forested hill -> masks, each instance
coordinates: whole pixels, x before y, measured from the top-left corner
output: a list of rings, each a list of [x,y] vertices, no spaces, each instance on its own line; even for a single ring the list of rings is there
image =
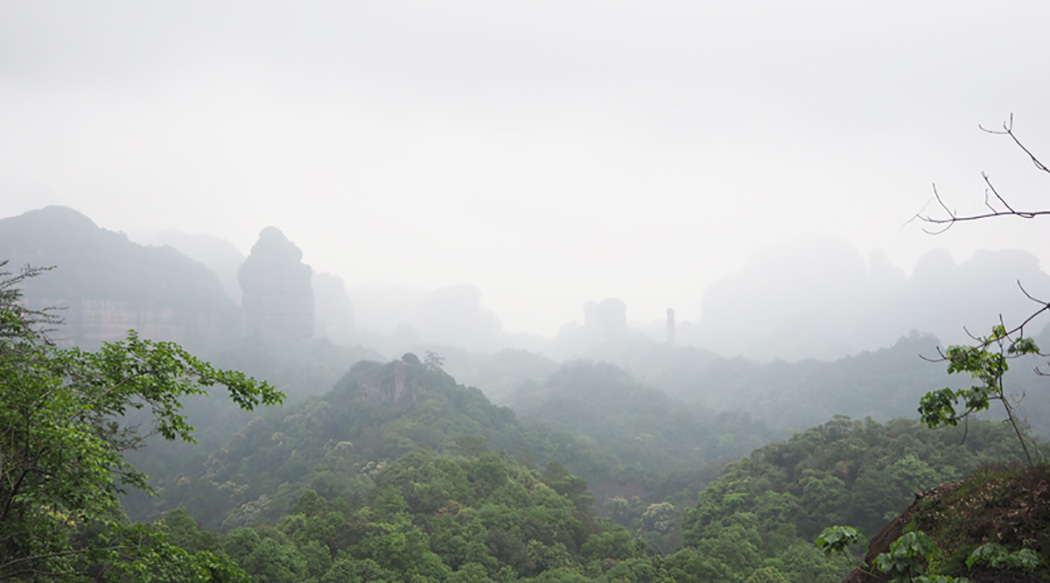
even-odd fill
[[[665,357],[636,362],[630,371],[642,382],[661,389],[673,397],[718,411],[741,411],[775,428],[797,431],[823,423],[836,414],[862,419],[869,416],[880,421],[903,417],[914,417],[921,396],[936,388],[966,388],[973,383],[967,374],[947,375],[947,363],[938,360],[939,351],[948,348],[934,336],[913,332],[888,347],[831,361],[808,360],[797,362],[778,361],[762,363],[740,358],[718,358],[700,363],[689,362],[688,358]],[[1045,364],[1045,358],[1025,357],[1010,362],[1004,385],[1009,395],[1022,401],[1022,410],[1036,435],[1050,438],[1050,395],[1045,378],[1032,373],[1034,368]],[[1050,346],[1049,328],[1037,338],[1041,347]]]
[[[763,581],[839,581],[842,573],[825,571],[812,557],[814,539],[826,526],[852,524],[870,537],[924,492],[944,482],[958,480],[981,468],[998,468],[1019,464],[1024,456],[1008,425],[985,421],[944,430],[931,430],[914,421],[899,419],[884,425],[871,421],[860,422],[841,417],[796,435],[785,442],[770,444],[726,468],[723,475],[704,489],[697,505],[682,516],[682,541],[687,549],[696,549],[700,555],[693,564],[700,581],[743,581],[756,571],[766,570]],[[1050,556],[1044,548],[1044,560]]]
[[[216,460],[208,479],[226,480],[213,489],[211,514],[189,503],[156,523],[179,545],[227,553],[257,581],[382,581],[394,582],[526,581],[691,583],[724,582],[838,583],[850,568],[845,560],[823,556],[811,541],[821,527],[853,521],[870,534],[908,505],[917,492],[963,476],[976,468],[1019,460],[1019,452],[1007,427],[993,422],[973,422],[963,443],[963,428],[937,432],[905,419],[886,424],[838,419],[758,450],[731,466],[701,493],[698,502],[682,508],[664,502],[638,506],[635,501],[614,497],[608,507],[610,519],[597,518],[586,483],[553,462],[534,470],[529,456],[487,451],[479,436],[515,427],[511,416],[494,409],[471,430],[474,438],[451,439],[457,432],[434,418],[447,412],[443,398],[466,407],[483,403],[469,392],[453,391],[440,398],[419,382],[432,373],[422,365],[402,361],[362,366],[326,398],[281,419],[262,418]],[[190,517],[203,522],[233,501],[228,495],[254,496],[253,483],[240,481],[249,476],[307,480],[276,487],[274,496],[261,495],[226,514],[226,535],[201,531]],[[357,414],[332,414],[335,408],[356,403]],[[273,446],[245,455],[253,442],[267,442]],[[423,419],[436,421],[436,432],[417,425]],[[370,424],[368,420],[386,420],[386,430]],[[365,457],[394,455],[378,463]],[[309,434],[319,435],[312,444],[302,440]],[[312,426],[310,433],[296,431],[297,426]],[[437,448],[419,447],[428,438]]]
[[[898,419],[883,425],[870,420],[862,422],[841,417],[793,436],[786,441],[767,445],[727,467],[722,476],[703,490],[699,505],[684,518],[686,540],[696,539],[708,524],[729,519],[739,511],[757,515],[767,527],[775,529],[777,523],[791,524],[798,534],[809,541],[830,524],[852,524],[871,536],[891,517],[906,509],[916,494],[944,482],[958,480],[983,465],[1017,465],[1024,461],[1023,453],[1007,425],[994,422],[974,422],[968,427],[931,430],[914,420]]]
[[[304,488],[312,488],[327,498],[358,499],[372,487],[372,476],[388,462],[421,448],[443,454],[475,454],[490,450],[507,451],[534,467],[555,458],[571,463],[597,455],[567,434],[542,428],[526,429],[509,409],[493,406],[479,390],[459,385],[433,363],[424,363],[411,353],[386,365],[371,361],[360,361],[324,396],[304,400],[293,406],[270,410],[250,422],[208,460],[202,475],[173,476],[168,483],[160,484],[163,493],[159,509],[185,505],[209,527],[235,527],[285,513]]]
[[[726,462],[736,460],[754,449],[788,434],[770,429],[765,423],[740,412],[717,412],[697,404],[688,404],[657,389],[640,382],[625,370],[609,364],[580,361],[567,364],[544,381],[525,383],[508,397],[508,402],[525,423],[546,425],[572,434],[592,445],[597,450],[636,472],[635,483],[627,482],[602,472],[600,468],[573,468],[600,490],[628,494],[634,485],[636,495],[644,490],[638,482],[644,472],[660,475],[716,471]]]
[[[509,409],[492,405],[480,390],[462,386],[439,367],[440,358],[431,353],[424,363],[411,353],[386,364],[361,360],[325,394],[264,413],[235,434],[204,463],[203,455],[173,455],[167,446],[144,451],[134,459],[154,476],[165,495],[153,503],[139,496],[128,501],[134,516],[145,519],[177,504],[201,512],[210,528],[238,526],[285,511],[298,493],[309,486],[326,497],[353,497],[368,489],[370,472],[388,461],[420,448],[444,454],[474,454],[490,450],[508,452],[528,467],[541,468],[555,460],[591,483],[600,510],[609,497],[622,496],[644,505],[665,500],[686,501],[725,464],[774,439],[774,433],[745,415],[712,412],[698,406],[690,406],[637,382],[626,372],[606,364],[578,363],[567,366],[544,383],[524,386],[520,391],[522,420]]]

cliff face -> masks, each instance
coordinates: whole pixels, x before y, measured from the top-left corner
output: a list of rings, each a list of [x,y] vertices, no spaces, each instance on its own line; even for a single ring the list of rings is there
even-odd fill
[[[412,365],[404,362],[394,362],[392,371],[387,375],[361,382],[360,387],[361,399],[374,402],[391,401],[398,401],[404,398],[408,398],[415,402],[416,397],[413,383],[410,382],[409,375]]]
[[[123,299],[55,298],[29,297],[26,304],[35,309],[58,308],[57,314],[63,321],[49,336],[61,346],[78,346],[88,349],[95,349],[104,342],[119,340],[125,337],[129,330],[135,330],[142,337],[154,340],[173,341],[188,347],[204,346],[219,339],[231,322],[230,314],[217,311],[183,311],[171,306],[152,301],[136,301]]]
[[[24,282],[23,292],[27,304],[35,308],[58,307],[63,324],[52,332],[53,339],[64,345],[79,345],[93,350],[102,342],[121,339],[132,328],[145,338],[175,341],[192,348],[215,341],[235,320],[235,306],[224,294],[216,276],[203,266],[168,247],[139,246],[122,234],[100,228],[84,215],[66,207],[48,207],[0,221],[0,261],[8,260],[6,271],[15,272],[27,265],[55,268]]]
[[[162,340],[169,340],[185,345],[195,345],[205,343],[219,337],[221,330],[219,314],[201,312],[187,315],[179,314],[173,307],[137,304],[124,300],[81,300],[78,323],[82,343],[92,344],[123,337],[128,330],[134,329],[143,337]]]
[[[293,340],[305,341],[313,338],[315,305],[312,283],[312,268],[302,263],[302,251],[291,242],[275,226],[263,229],[249,256],[238,270],[238,277],[242,290],[242,312],[244,326],[250,330],[274,333]]]

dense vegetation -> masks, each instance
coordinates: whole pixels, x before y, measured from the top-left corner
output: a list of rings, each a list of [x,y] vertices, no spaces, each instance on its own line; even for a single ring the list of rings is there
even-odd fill
[[[774,530],[780,525],[789,525],[803,538],[810,541],[829,524],[854,524],[870,536],[886,523],[887,517],[901,512],[918,494],[943,482],[957,480],[984,465],[1020,463],[1024,456],[1008,428],[993,422],[974,423],[970,427],[939,431],[929,430],[916,421],[900,419],[884,425],[869,420],[862,422],[839,417],[823,425],[795,435],[785,442],[768,445],[726,468],[725,473],[701,492],[699,505],[684,516],[683,527],[686,542],[698,540],[706,524],[723,521],[742,510],[760,517],[763,524]]]
[[[655,392],[635,384],[626,373],[609,366],[578,363],[551,377],[551,420],[578,418],[577,436],[520,422],[510,410],[491,405],[480,391],[461,386],[439,368],[433,355],[426,363],[410,354],[390,363],[360,362],[326,395],[256,418],[209,460],[201,478],[185,475],[164,486],[157,510],[181,505],[205,527],[251,538],[260,550],[236,556],[221,536],[211,536],[213,551],[226,550],[260,581],[278,580],[269,561],[290,561],[287,571],[300,579],[333,580],[336,563],[350,577],[379,577],[391,581],[422,574],[375,552],[373,535],[416,544],[414,558],[433,580],[492,579],[642,577],[654,581],[838,581],[848,568],[845,562],[824,557],[811,542],[825,525],[853,523],[871,535],[915,498],[915,493],[963,476],[983,465],[1018,462],[1022,454],[1008,427],[995,422],[973,422],[969,426],[934,432],[915,421],[898,420],[885,424],[842,417],[762,448],[728,466],[714,482],[696,474],[662,481],[631,464],[647,452],[626,447],[620,458],[601,450],[586,432],[613,427],[632,440],[640,424],[673,447],[690,439],[652,429],[686,427],[695,415]],[[349,529],[360,534],[336,538],[312,538],[291,525],[320,519],[303,512],[304,505],[322,507],[332,530]],[[610,476],[604,487],[593,488],[564,469],[572,464]],[[609,411],[599,402],[588,415],[581,404],[595,387],[608,387]],[[558,525],[559,539],[527,519],[545,515],[545,529]],[[701,449],[710,432],[694,428],[692,444]],[[310,553],[324,558],[311,570],[301,566]],[[618,550],[597,550],[600,541],[618,541]],[[526,393],[543,404],[538,386]],[[607,429],[608,439],[616,440],[618,431]],[[700,491],[697,499],[682,494]]]
[[[452,348],[420,346],[396,359],[320,340],[300,341],[233,326],[199,351],[217,365],[264,379],[289,396],[286,406],[246,412],[237,397],[198,395],[193,379],[227,381],[250,392],[260,389],[238,373],[221,373],[172,344],[143,341],[133,334],[96,356],[20,335],[18,293],[7,296],[1,379],[4,464],[21,463],[12,443],[43,444],[39,459],[66,465],[49,480],[24,482],[35,489],[28,498],[18,492],[17,470],[5,465],[0,496],[3,543],[0,578],[34,578],[22,565],[40,565],[47,577],[237,581],[510,581],[779,582],[834,583],[846,575],[848,562],[822,554],[811,542],[826,525],[853,524],[870,537],[930,488],[982,469],[978,479],[1024,459],[1010,428],[991,419],[934,432],[912,419],[920,396],[934,388],[967,385],[915,356],[936,354],[937,339],[913,333],[887,348],[835,361],[761,364],[633,337],[601,340],[588,349],[597,359],[560,362],[521,349],[480,356]],[[1024,406],[1036,435],[1048,434],[1050,400],[1029,377],[1005,376],[1008,393],[1029,390]],[[158,418],[175,424],[165,437],[188,437],[196,425],[197,445],[136,437],[117,428],[152,427]],[[168,250],[144,259],[127,250],[130,242],[112,233],[99,239],[131,265],[164,257]],[[116,276],[120,293],[159,294],[138,275]],[[976,542],[974,531],[950,540],[953,564]],[[78,397],[41,407],[48,390],[70,390],[84,383]],[[94,278],[76,293],[106,296],[105,278]],[[43,419],[43,433],[24,432],[15,426],[20,419]],[[121,380],[127,366],[152,382],[147,386]],[[195,273],[196,265],[162,261],[174,273]],[[125,486],[153,488],[158,498],[131,491],[118,499]],[[164,407],[138,410],[141,400],[160,397]],[[78,273],[55,285],[77,289]],[[1011,551],[1034,543],[1010,539]],[[451,370],[480,388],[458,383]]]
[[[911,420],[885,424],[839,419],[762,448],[731,466],[701,493],[698,503],[682,510],[664,502],[640,506],[622,498],[610,499],[607,518],[597,518],[587,484],[551,461],[542,472],[524,466],[505,453],[483,451],[480,442],[459,444],[463,453],[444,453],[416,446],[388,462],[359,468],[357,489],[345,493],[305,490],[277,517],[256,516],[253,527],[227,525],[226,536],[201,531],[185,510],[170,511],[157,525],[186,548],[228,554],[258,581],[525,581],[663,581],[679,583],[713,581],[763,581],[836,582],[849,570],[846,562],[824,556],[810,542],[824,525],[851,520],[873,534],[887,519],[906,508],[916,494],[946,480],[956,480],[977,467],[1021,459],[1015,442],[1001,423],[972,423],[965,443],[959,443],[961,431],[932,431]],[[347,459],[331,459],[328,467],[340,467]]]
[[[122,452],[141,446],[145,431],[156,433],[165,439],[191,441],[193,429],[182,414],[180,401],[184,396],[208,394],[205,388],[222,384],[233,401],[245,409],[281,402],[283,395],[265,383],[260,383],[239,372],[216,369],[172,343],[140,339],[133,331],[122,341],[105,343],[97,352],[55,346],[44,331],[59,321],[51,311],[26,308],[21,301],[20,283],[40,272],[31,268],[12,275],[0,261],[0,554],[0,578],[27,581],[78,580],[90,572],[94,577],[109,575],[136,581],[147,579],[143,573],[158,573],[175,580],[202,581],[218,577],[238,577],[228,560],[209,553],[191,555],[123,518],[117,495],[127,488],[149,489],[148,477],[122,457]],[[130,409],[147,411],[148,429],[122,423],[119,418]]]
[[[541,425],[526,426],[509,409],[493,406],[479,390],[461,386],[434,364],[423,363],[410,353],[401,359],[385,364],[362,360],[327,394],[255,418],[209,459],[197,456],[198,467],[186,464],[178,467],[186,473],[162,472],[165,479],[157,484],[165,495],[156,501],[158,510],[182,504],[204,517],[209,527],[229,526],[249,523],[258,514],[272,518],[287,509],[304,489],[311,488],[326,496],[358,497],[372,486],[371,476],[382,464],[420,448],[447,454],[459,454],[494,450],[508,452],[529,467],[538,468],[555,459],[581,472],[603,476],[606,480],[636,482],[643,476],[650,485],[658,480],[653,472],[643,472],[612,454],[598,451],[592,443]],[[137,498],[135,515],[146,518],[152,514]]]
[[[419,450],[406,454],[377,473],[366,504],[351,504],[341,497],[329,502],[312,491],[305,492],[287,514],[270,526],[255,528],[238,527],[222,538],[196,532],[183,511],[170,512],[161,522],[163,530],[179,530],[179,537],[197,542],[195,547],[227,553],[258,581],[473,581],[514,580],[554,572],[577,573],[589,568],[594,576],[601,573],[600,560],[645,557],[644,548],[620,527],[594,519],[586,486],[579,479],[553,469],[541,477],[501,453],[489,453],[470,458]]]

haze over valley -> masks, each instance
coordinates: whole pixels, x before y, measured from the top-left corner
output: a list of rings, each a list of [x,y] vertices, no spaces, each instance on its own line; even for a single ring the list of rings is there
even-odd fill
[[[493,583],[994,583],[1050,580],[1050,316],[1050,247],[1046,243],[1050,84],[1044,71],[1050,2],[802,2],[366,1],[297,3],[282,1],[79,2],[0,2],[0,579],[33,583]]]
[[[342,278],[349,289],[374,283],[428,290],[473,283],[506,330],[552,336],[568,321],[581,319],[581,303],[619,297],[639,322],[657,321],[672,306],[682,321],[699,322],[706,288],[745,268],[748,259],[811,235],[845,240],[865,258],[882,249],[891,265],[910,274],[921,256],[943,247],[961,264],[980,250],[1023,249],[1050,263],[1039,229],[1018,229],[1000,220],[931,237],[908,219],[922,210],[937,211],[930,185],[935,181],[951,209],[981,211],[985,170],[1020,209],[1041,206],[1039,175],[1007,139],[981,133],[1016,115],[1016,129],[1034,151],[1046,151],[1048,86],[1037,72],[1048,43],[1040,26],[1049,9],[1040,3],[958,4],[949,19],[938,7],[895,1],[859,14],[824,1],[789,5],[765,1],[704,7],[671,0],[596,8],[585,2],[543,2],[500,6],[461,0],[438,8],[419,1],[305,7],[275,0],[252,4],[249,19],[231,3],[144,4],[122,0],[103,13],[83,5],[50,10],[40,3],[9,3],[0,18],[0,160],[0,216],[13,216],[51,204],[73,207],[101,226],[143,241],[166,229],[220,236],[246,256],[262,228],[275,225],[304,251],[304,263]]]
[[[656,320],[640,320],[620,298],[581,298],[579,319],[564,322],[556,335],[547,337],[504,330],[502,316],[484,307],[482,291],[470,283],[429,290],[373,281],[351,288],[338,276],[316,271],[303,262],[303,251],[276,227],[266,227],[248,256],[241,255],[232,244],[212,235],[188,235],[169,230],[146,239],[154,244],[135,243],[124,235],[102,229],[74,209],[51,207],[0,221],[0,250],[17,262],[73,265],[41,280],[56,279],[43,297],[58,298],[75,277],[89,278],[92,299],[168,307],[184,303],[182,286],[199,294],[207,287],[211,311],[221,308],[231,315],[238,304],[246,319],[265,318],[259,310],[288,311],[288,318],[265,322],[264,327],[305,340],[324,337],[345,344],[364,344],[394,357],[415,344],[486,354],[508,349],[525,349],[557,359],[604,356],[601,351],[634,341],[703,349],[719,356],[764,361],[830,360],[887,347],[909,334],[929,334],[951,345],[967,340],[966,330],[984,330],[1002,320],[1017,321],[1032,311],[1033,305],[1018,284],[1035,297],[1050,297],[1050,279],[1034,256],[1023,250],[982,251],[958,265],[943,248],[922,256],[910,277],[876,250],[866,259],[845,241],[828,238],[799,239],[751,258],[741,271],[714,283],[698,301],[707,317],[692,322],[672,315]],[[91,248],[112,249],[146,264],[176,258],[201,281],[196,287],[174,279],[139,291],[107,281],[104,272],[92,273]],[[96,339],[114,340],[124,332],[118,326]],[[286,304],[303,302],[298,315]],[[245,305],[245,287],[252,291]]]
[[[288,569],[294,581],[372,568],[375,576],[401,580],[427,565],[436,580],[472,572],[485,581],[501,572],[525,580],[560,573],[606,582],[630,565],[678,582],[675,573],[724,573],[715,581],[741,581],[757,572],[781,576],[783,581],[834,583],[847,573],[843,564],[819,554],[810,542],[826,525],[847,521],[874,535],[888,516],[904,511],[917,489],[927,489],[991,463],[1019,463],[1023,458],[999,410],[950,430],[929,430],[914,420],[916,403],[934,387],[969,385],[919,356],[935,356],[945,343],[919,328],[893,333],[894,322],[947,323],[981,303],[1002,308],[1005,318],[1032,311],[1010,286],[994,285],[1005,271],[1022,274],[1030,290],[1047,283],[1036,259],[1024,251],[983,252],[959,266],[943,251],[924,257],[910,278],[876,255],[868,262],[841,240],[813,240],[752,260],[742,272],[715,284],[703,301],[721,320],[630,323],[625,302],[611,298],[581,305],[582,322],[566,324],[554,338],[505,332],[474,285],[424,290],[378,284],[349,290],[341,278],[311,270],[301,249],[274,226],[264,228],[246,257],[218,237],[163,233],[164,246],[144,245],[100,227],[74,209],[53,206],[0,220],[0,254],[13,262],[57,266],[22,282],[25,304],[34,310],[56,305],[64,322],[49,333],[58,344],[110,350],[132,328],[148,338],[177,341],[216,364],[267,380],[286,395],[285,404],[252,412],[217,394],[182,398],[186,419],[196,427],[196,445],[152,439],[125,458],[149,475],[156,499],[133,490],[120,500],[130,519],[147,521],[182,545],[218,553],[256,582],[279,581],[272,569]],[[1034,445],[1050,434],[1050,395],[1030,370],[1043,360],[1028,357],[1007,378],[1012,394],[1027,394],[1020,410]],[[474,525],[475,563],[441,544],[457,527],[443,522],[448,511]],[[398,536],[416,537],[421,558],[405,563],[393,550]],[[732,523],[755,540],[744,557],[724,554],[738,543],[725,529]],[[296,521],[318,521],[323,514],[336,530],[296,536]],[[630,541],[631,550],[595,550],[604,536]],[[148,422],[147,411],[130,411],[125,419],[133,427]],[[808,268],[800,253],[829,266],[830,273]],[[521,517],[521,528],[497,521],[494,514]],[[917,311],[915,304],[943,294],[946,300]],[[538,553],[565,553],[560,563],[547,563]],[[969,290],[962,305],[948,300],[962,287]],[[1050,344],[1046,329],[1035,340]]]

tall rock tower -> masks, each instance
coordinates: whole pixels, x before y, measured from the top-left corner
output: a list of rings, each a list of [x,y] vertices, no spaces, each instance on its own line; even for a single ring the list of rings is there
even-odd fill
[[[302,251],[286,238],[280,230],[271,226],[262,230],[250,254],[238,270],[238,279],[243,293],[242,302],[243,321],[247,329],[272,332],[292,340],[303,341],[311,339],[314,333],[314,295],[312,285],[312,271],[309,265],[302,264]]]

